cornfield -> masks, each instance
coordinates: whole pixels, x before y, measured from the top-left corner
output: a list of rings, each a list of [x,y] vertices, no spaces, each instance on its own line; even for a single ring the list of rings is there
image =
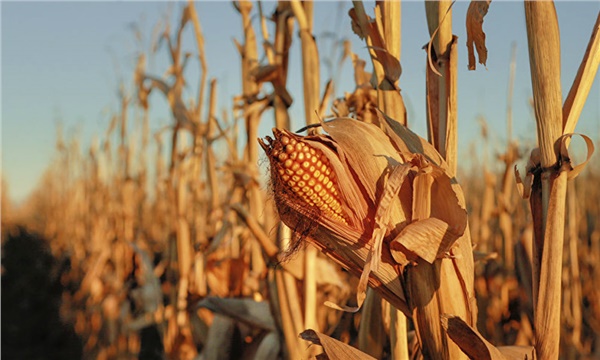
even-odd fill
[[[368,51],[364,60],[345,42],[339,46],[340,60],[352,63],[354,86],[336,99],[336,80],[324,78],[312,19],[321,4],[294,0],[267,3],[242,1],[231,3],[239,16],[243,37],[233,40],[240,59],[242,93],[223,109],[218,109],[219,79],[211,78],[205,57],[205,36],[194,1],[178,4],[179,22],[160,24],[150,50],[137,52],[135,73],[119,88],[119,111],[111,114],[108,129],[83,150],[80,139],[57,130],[55,154],[35,192],[18,208],[11,204],[8,184],[2,181],[2,354],[13,359],[61,358],[112,359],[600,359],[600,167],[593,161],[594,135],[573,134],[600,64],[600,13],[589,35],[589,44],[570,89],[561,89],[560,30],[553,1],[524,2],[537,145],[531,148],[512,137],[510,110],[507,120],[509,135],[499,154],[490,158],[489,149],[473,149],[486,159],[466,166],[458,156],[458,56],[468,56],[471,71],[488,59],[483,26],[491,1],[471,1],[466,14],[453,14],[451,1],[424,2],[429,41],[422,52],[426,79],[426,139],[413,132],[402,93],[412,92],[401,82],[401,1],[378,1],[372,6],[354,0],[344,18]],[[170,125],[151,133],[149,121],[157,101],[168,103]],[[304,112],[303,129],[292,129],[289,109],[293,101],[302,101]],[[158,54],[169,56],[170,65],[160,77],[147,69],[147,63]],[[302,72],[302,93],[291,93],[287,79],[291,71]],[[587,153],[579,163],[572,161],[570,142],[582,140]],[[453,26],[467,26],[467,50],[453,33]],[[299,69],[291,67],[291,43],[300,42]],[[196,53],[187,51],[182,40],[186,31],[193,32]],[[43,327],[29,319],[36,312],[53,312]],[[186,67],[198,63],[200,78],[187,77]],[[47,350],[40,352],[33,346],[44,333]],[[483,144],[489,146],[485,119],[481,119]],[[273,127],[272,135],[260,136],[259,126]],[[198,87],[190,99],[189,87]]]

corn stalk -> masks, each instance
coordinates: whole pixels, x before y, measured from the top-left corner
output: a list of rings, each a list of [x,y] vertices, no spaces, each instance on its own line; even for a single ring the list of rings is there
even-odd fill
[[[534,106],[536,119],[539,150],[534,150],[530,160],[531,166],[529,171],[533,176],[533,180],[530,201],[534,222],[533,281],[535,344],[537,356],[542,359],[558,358],[560,346],[561,292],[562,266],[565,217],[565,203],[570,165],[564,142],[566,131],[573,131],[598,65],[598,20],[587,51],[564,107],[561,103],[562,97],[560,77],[560,38],[556,11],[553,2],[533,2],[528,1],[524,3],[528,41]]]
[[[451,1],[445,0],[439,2],[425,1],[425,7],[429,32],[431,39],[429,43],[427,58],[428,63],[426,71],[428,138],[444,158],[455,174],[457,166],[457,138],[458,134],[457,123],[457,51],[456,47],[457,39],[452,33],[452,18]]]
[[[554,4],[550,2],[525,2],[525,11],[528,39],[534,104],[538,135],[540,162],[540,170],[534,181],[531,205],[535,227],[533,278],[535,345],[537,355],[542,359],[559,358],[560,333],[562,258],[564,231],[566,184],[567,174],[556,170],[557,164],[555,144],[562,132],[562,116],[560,76],[560,49],[558,24]]]

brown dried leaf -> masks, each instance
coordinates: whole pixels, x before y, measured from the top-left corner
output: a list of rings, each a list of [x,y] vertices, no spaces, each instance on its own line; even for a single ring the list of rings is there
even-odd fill
[[[472,0],[467,11],[466,22],[468,56],[468,70],[475,70],[476,68],[474,51],[473,47],[475,46],[479,59],[480,64],[486,65],[487,57],[487,49],[485,43],[485,38],[486,36],[482,28],[485,15],[487,14],[491,0]]]
[[[258,302],[251,299],[238,299],[230,298],[208,297],[198,303],[196,307],[201,307],[206,308],[215,313],[225,315],[235,320],[243,322],[253,327],[257,327],[265,330],[272,331],[276,329],[275,322],[271,314],[269,306],[267,302]]]
[[[363,31],[360,25],[359,20],[357,16],[355,8],[351,8],[348,13],[351,19],[351,25],[353,32],[357,35],[358,35],[361,40],[365,38],[367,36],[366,35]]]
[[[270,332],[262,339],[254,356],[255,359],[275,360],[280,358],[279,354],[281,350],[281,341],[279,335],[274,331]]]
[[[376,55],[375,60],[381,63],[383,69],[385,73],[385,79],[390,84],[386,85],[390,88],[396,87],[395,82],[401,77],[402,69],[399,60],[391,54],[390,54],[388,50],[379,46],[373,46],[369,48],[371,48],[375,51]],[[385,88],[385,86],[381,84],[376,85],[380,88]],[[379,39],[378,41],[383,45],[383,40]],[[374,43],[376,42],[374,39]]]
[[[183,29],[187,23],[191,18],[190,9],[189,5],[186,5],[183,10],[182,13],[182,15],[180,23],[180,28]]]
[[[300,335],[301,338],[314,344],[322,346],[328,359],[335,360],[345,360],[349,359],[362,360],[372,360],[376,359],[347,344],[311,329],[303,331]]]
[[[441,320],[443,328],[447,331],[448,336],[472,359],[491,360],[506,360],[507,358],[495,347],[486,340],[479,333],[459,317],[455,316],[443,315]]]
[[[349,12],[353,31],[362,39],[367,38],[368,48],[372,50],[371,54],[372,60],[381,63],[381,68],[385,74],[385,78],[390,84],[393,88],[394,83],[398,80],[401,74],[401,66],[398,58],[389,52],[384,36],[380,30],[377,23],[364,13],[364,9],[361,4],[358,11],[353,7]]]
[[[249,73],[257,83],[270,82],[274,81],[280,74],[280,65],[274,64],[267,64],[265,65],[257,66]]]
[[[232,339],[235,334],[236,325],[234,320],[226,316],[217,314],[214,318],[212,325],[210,326],[205,346],[202,351],[202,358],[207,359],[226,359],[230,358],[233,351],[232,348],[233,343]]]

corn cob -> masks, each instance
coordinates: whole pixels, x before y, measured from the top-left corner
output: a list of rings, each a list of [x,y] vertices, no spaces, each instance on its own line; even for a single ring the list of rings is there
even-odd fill
[[[265,141],[260,140],[261,145],[268,156],[271,163],[273,177],[278,177],[279,181],[289,190],[302,199],[310,206],[318,208],[321,212],[343,223],[347,223],[341,206],[337,181],[335,172],[333,172],[328,159],[321,150],[311,147],[308,143],[293,135],[274,128],[273,132],[275,139],[267,136]]]

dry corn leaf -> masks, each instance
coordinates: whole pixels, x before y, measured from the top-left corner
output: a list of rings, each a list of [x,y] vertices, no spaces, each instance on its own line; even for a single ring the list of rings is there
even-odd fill
[[[186,5],[182,11],[182,15],[179,28],[182,30],[190,19],[191,18],[190,9],[189,5]]]
[[[275,93],[281,98],[288,107],[292,104],[293,100],[292,96],[287,90],[285,86],[284,73],[283,67],[279,64],[265,64],[267,65],[256,66],[250,73],[250,75],[257,84],[260,84],[264,82],[271,82],[274,88]]]
[[[351,22],[353,31],[362,39],[367,38],[368,47],[374,51],[376,56],[372,59],[382,64],[382,68],[385,73],[385,78],[392,84],[400,78],[401,72],[401,68],[399,60],[387,50],[385,40],[378,27],[376,22],[372,20],[369,16],[364,13],[364,8],[361,7],[361,11],[357,11],[356,7],[349,10],[349,15],[352,20]]]
[[[595,22],[587,48],[575,78],[563,106],[563,133],[570,133],[575,130],[576,125],[593,83],[600,64],[600,11]]]
[[[486,65],[487,57],[487,49],[485,43],[485,38],[486,36],[482,28],[485,15],[487,14],[491,0],[484,0],[482,1],[472,0],[467,11],[466,22],[468,56],[468,70],[476,70],[474,47],[477,51],[480,64]]]
[[[540,170],[540,152],[539,148],[534,148],[531,152],[526,169],[527,174],[524,181],[522,180],[519,172],[515,164],[514,171],[517,183],[517,189],[520,196],[524,199],[530,198],[533,184],[534,177],[533,175]]]
[[[351,8],[348,13],[351,19],[351,27],[354,33],[361,39],[365,39],[368,35],[368,31],[367,29],[363,29],[363,27],[360,21],[361,21],[357,16],[355,8]]]
[[[215,316],[211,326],[210,326],[206,342],[201,355],[203,359],[211,360],[230,359],[233,352],[232,348],[236,325],[235,326],[235,321],[227,316],[217,314]]]
[[[215,313],[225,315],[254,327],[256,327],[273,332],[276,328],[275,323],[272,317],[268,302],[258,302],[251,299],[238,299],[228,298],[206,297],[196,305],[200,307],[206,308]]]
[[[281,350],[281,339],[275,331],[272,331],[267,334],[261,341],[254,355],[254,359],[269,360],[276,360],[280,358],[279,354]]]
[[[453,316],[442,315],[442,325],[447,332],[449,337],[472,359],[489,360],[507,360],[498,349],[491,344],[480,334],[461,319],[459,317]]]
[[[340,118],[327,122],[323,123],[323,128],[334,140],[336,146],[348,161],[351,171],[355,172],[359,178],[367,193],[371,202],[375,201],[378,190],[378,183],[383,172],[390,166],[398,165],[401,161],[396,150],[392,145],[387,137],[378,127],[348,118]],[[357,144],[360,144],[360,151],[357,151]]]
[[[303,331],[300,335],[301,338],[314,344],[322,346],[325,353],[326,357],[321,357],[322,359],[341,360],[353,359],[358,360],[372,360],[376,359],[347,344],[311,329]]]
[[[250,76],[258,83],[267,82],[271,82],[279,76],[280,76],[281,66],[276,64],[268,64],[262,65],[256,67],[250,72]]]
[[[508,360],[532,360],[536,359],[534,347],[530,346],[504,346],[496,347],[487,341],[478,331],[467,324],[460,318],[453,316],[442,316],[442,325],[447,331],[450,337],[471,359]]]

